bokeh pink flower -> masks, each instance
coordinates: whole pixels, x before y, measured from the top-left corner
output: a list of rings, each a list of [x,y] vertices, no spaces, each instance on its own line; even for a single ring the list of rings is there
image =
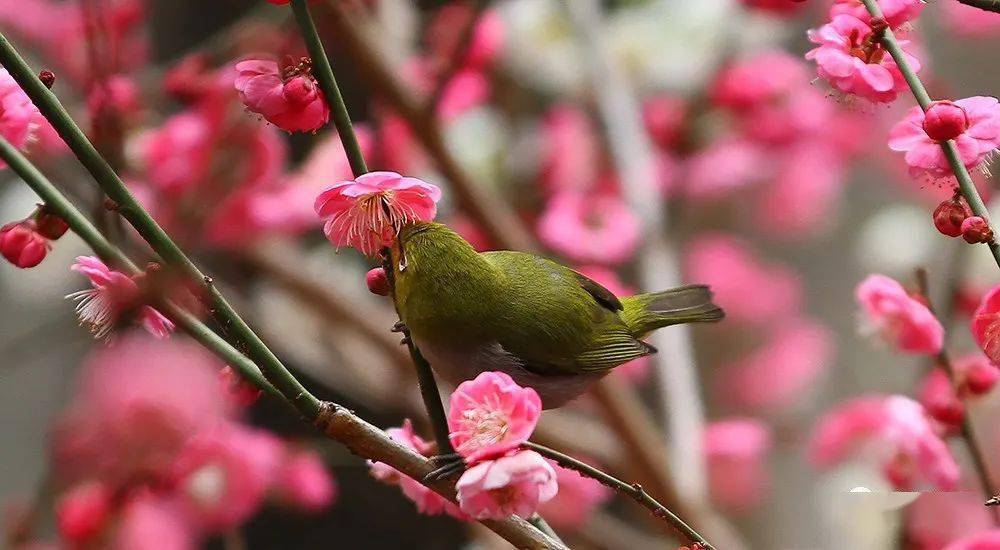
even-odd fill
[[[96,338],[107,338],[126,314],[135,310],[136,319],[149,333],[158,338],[167,338],[174,329],[174,323],[153,307],[144,303],[143,292],[137,281],[138,276],[132,277],[109,267],[97,258],[92,256],[79,256],[71,269],[86,276],[92,285],[91,289],[75,292],[66,297],[78,302],[76,310],[80,323],[88,328]]]
[[[315,131],[329,120],[329,107],[317,82],[311,73],[311,63],[306,59],[296,65],[282,68],[276,61],[265,59],[247,59],[236,64],[237,75],[235,81],[235,87],[240,93],[242,101],[253,112],[261,114],[266,119],[280,128],[289,132],[304,131]]]
[[[862,330],[876,335],[889,345],[904,353],[928,355],[935,355],[942,349],[944,341],[944,328],[924,302],[910,295],[897,281],[882,275],[871,275],[858,285],[855,294],[862,311]]]
[[[590,195],[570,190],[557,193],[549,199],[538,221],[537,229],[540,240],[559,254],[575,262],[605,264],[618,264],[627,261],[637,249],[641,235],[641,221],[621,198],[610,194]]]
[[[773,446],[771,430],[766,424],[751,418],[731,418],[710,423],[706,426],[702,443],[707,463],[710,493],[713,501],[718,505],[731,510],[745,510],[761,502],[766,496],[770,481],[770,475],[767,469],[767,456]]]

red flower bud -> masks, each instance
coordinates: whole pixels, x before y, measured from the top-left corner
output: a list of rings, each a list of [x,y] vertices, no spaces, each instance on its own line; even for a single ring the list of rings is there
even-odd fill
[[[252,405],[259,399],[263,392],[255,386],[251,384],[247,381],[231,367],[227,365],[219,373],[219,379],[229,403],[230,402],[238,407],[246,407]]]
[[[964,109],[953,102],[946,100],[933,102],[926,111],[923,123],[923,129],[930,138],[936,141],[944,141],[956,138],[964,132],[969,126],[969,121]]]
[[[953,197],[940,203],[934,211],[933,216],[934,224],[938,231],[947,236],[952,237],[959,237],[962,233],[962,224],[966,218],[972,216],[972,211],[963,197],[956,193]]]
[[[42,70],[39,74],[39,78],[46,87],[50,89],[53,87],[56,78],[54,73],[49,70]]]
[[[991,391],[1000,378],[1000,368],[993,364],[982,361],[974,364],[965,372],[965,386],[972,395],[982,395]]]
[[[69,542],[79,544],[87,541],[100,532],[110,512],[112,495],[108,487],[99,482],[88,482],[77,486],[65,493],[56,503],[55,511],[57,528],[61,536]]]
[[[27,220],[8,224],[0,228],[0,253],[14,265],[20,268],[30,268],[38,265],[45,257],[49,249],[48,241],[37,232],[33,221]]]
[[[384,268],[378,267],[367,272],[366,277],[366,282],[368,287],[371,292],[378,295],[387,296],[390,294],[390,289],[388,280]]]
[[[49,240],[56,240],[66,233],[69,228],[65,220],[55,214],[48,208],[43,205],[39,207],[35,214],[34,220],[37,228],[37,232]]]
[[[994,238],[994,234],[987,221],[978,216],[970,216],[963,221],[961,227],[963,239],[970,244],[992,242]]]

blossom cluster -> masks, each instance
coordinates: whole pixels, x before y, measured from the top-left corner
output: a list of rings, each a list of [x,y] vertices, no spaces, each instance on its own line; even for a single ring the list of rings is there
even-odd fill
[[[146,548],[152,539],[159,548],[195,549],[206,536],[225,532],[246,523],[269,501],[310,513],[327,508],[336,497],[337,488],[317,453],[245,423],[246,390],[233,391],[232,372],[195,344],[180,338],[160,341],[136,332],[92,353],[83,368],[75,394],[52,428],[50,456],[56,492],[55,517],[59,537],[66,547]]]

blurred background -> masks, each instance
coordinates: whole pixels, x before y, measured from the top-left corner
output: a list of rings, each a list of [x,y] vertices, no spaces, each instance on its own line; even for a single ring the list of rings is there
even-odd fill
[[[830,2],[683,0],[314,1],[311,6],[371,167],[419,177],[445,190],[439,216],[480,249],[530,246],[580,270],[620,294],[690,282],[710,282],[729,317],[716,327],[669,328],[652,340],[662,353],[619,369],[593,393],[560,410],[545,412],[537,439],[594,462],[677,506],[721,548],[797,549],[936,548],[991,526],[963,440],[944,432],[963,473],[958,493],[896,493],[868,452],[823,469],[810,462],[808,447],[819,418],[839,404],[862,395],[899,394],[920,400],[929,359],[896,353],[862,329],[853,290],[870,273],[886,274],[915,289],[915,268],[925,268],[955,357],[978,351],[965,326],[981,294],[1000,280],[987,249],[937,234],[930,213],[952,190],[908,177],[901,155],[888,150],[885,135],[914,103],[907,94],[888,107],[832,94],[803,55],[812,48],[805,31],[825,23]],[[396,319],[389,300],[367,292],[363,276],[375,264],[350,248],[338,252],[324,239],[311,202],[324,186],[352,177],[334,128],[289,135],[244,108],[233,86],[234,62],[247,58],[297,59],[306,54],[288,7],[252,0],[0,0],[0,28],[32,65],[56,73],[54,90],[148,208],[233,300],[238,310],[315,394],[345,405],[380,428],[399,426],[408,417],[430,438],[408,358],[389,329]],[[85,503],[94,478],[122,471],[122,455],[146,453],[158,437],[180,437],[213,413],[239,429],[233,449],[213,440],[190,452],[198,465],[222,456],[232,478],[219,497],[246,510],[211,520],[185,543],[214,548],[503,548],[503,542],[479,526],[420,514],[398,489],[372,480],[365,462],[317,434],[283,403],[229,389],[212,396],[156,391],[164,386],[191,387],[223,368],[177,335],[156,344],[140,330],[119,329],[131,348],[111,358],[78,322],[67,294],[90,287],[86,278],[68,268],[88,247],[69,233],[30,271],[0,262],[0,484],[9,547],[76,547],[58,536],[57,504],[75,490]],[[992,56],[1000,42],[1000,17],[947,0],[934,0],[908,30],[924,64],[921,74],[933,97],[991,96],[1000,85]],[[598,486],[560,477],[561,495],[540,510],[573,548],[661,548],[681,545],[637,505]],[[104,196],[44,123],[25,152],[135,258],[153,257],[104,205]],[[145,542],[133,548],[166,548],[174,535],[151,496],[128,494],[111,527]],[[1000,474],[997,396],[986,393],[967,406],[995,476]],[[0,173],[0,224],[30,216],[38,199],[8,170]],[[282,465],[273,482],[238,480],[257,471],[225,454],[256,456],[254,440]],[[110,429],[93,419],[120,413],[146,419]],[[79,547],[126,547],[121,533]],[[158,395],[151,405],[123,400],[128,393]],[[985,196],[993,181],[977,173]]]

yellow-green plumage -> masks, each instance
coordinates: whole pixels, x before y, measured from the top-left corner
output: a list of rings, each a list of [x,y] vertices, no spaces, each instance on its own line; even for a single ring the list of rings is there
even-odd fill
[[[486,370],[499,370],[509,373],[519,384],[535,387],[547,408],[558,406],[583,392],[589,384],[616,366],[656,351],[640,339],[654,329],[677,323],[721,320],[723,312],[713,304],[707,287],[695,285],[659,293],[645,294],[620,299],[599,284],[564,266],[535,255],[505,251],[478,253],[454,232],[439,223],[421,223],[403,227],[392,253],[396,306],[411,335],[438,374],[455,384]]]

